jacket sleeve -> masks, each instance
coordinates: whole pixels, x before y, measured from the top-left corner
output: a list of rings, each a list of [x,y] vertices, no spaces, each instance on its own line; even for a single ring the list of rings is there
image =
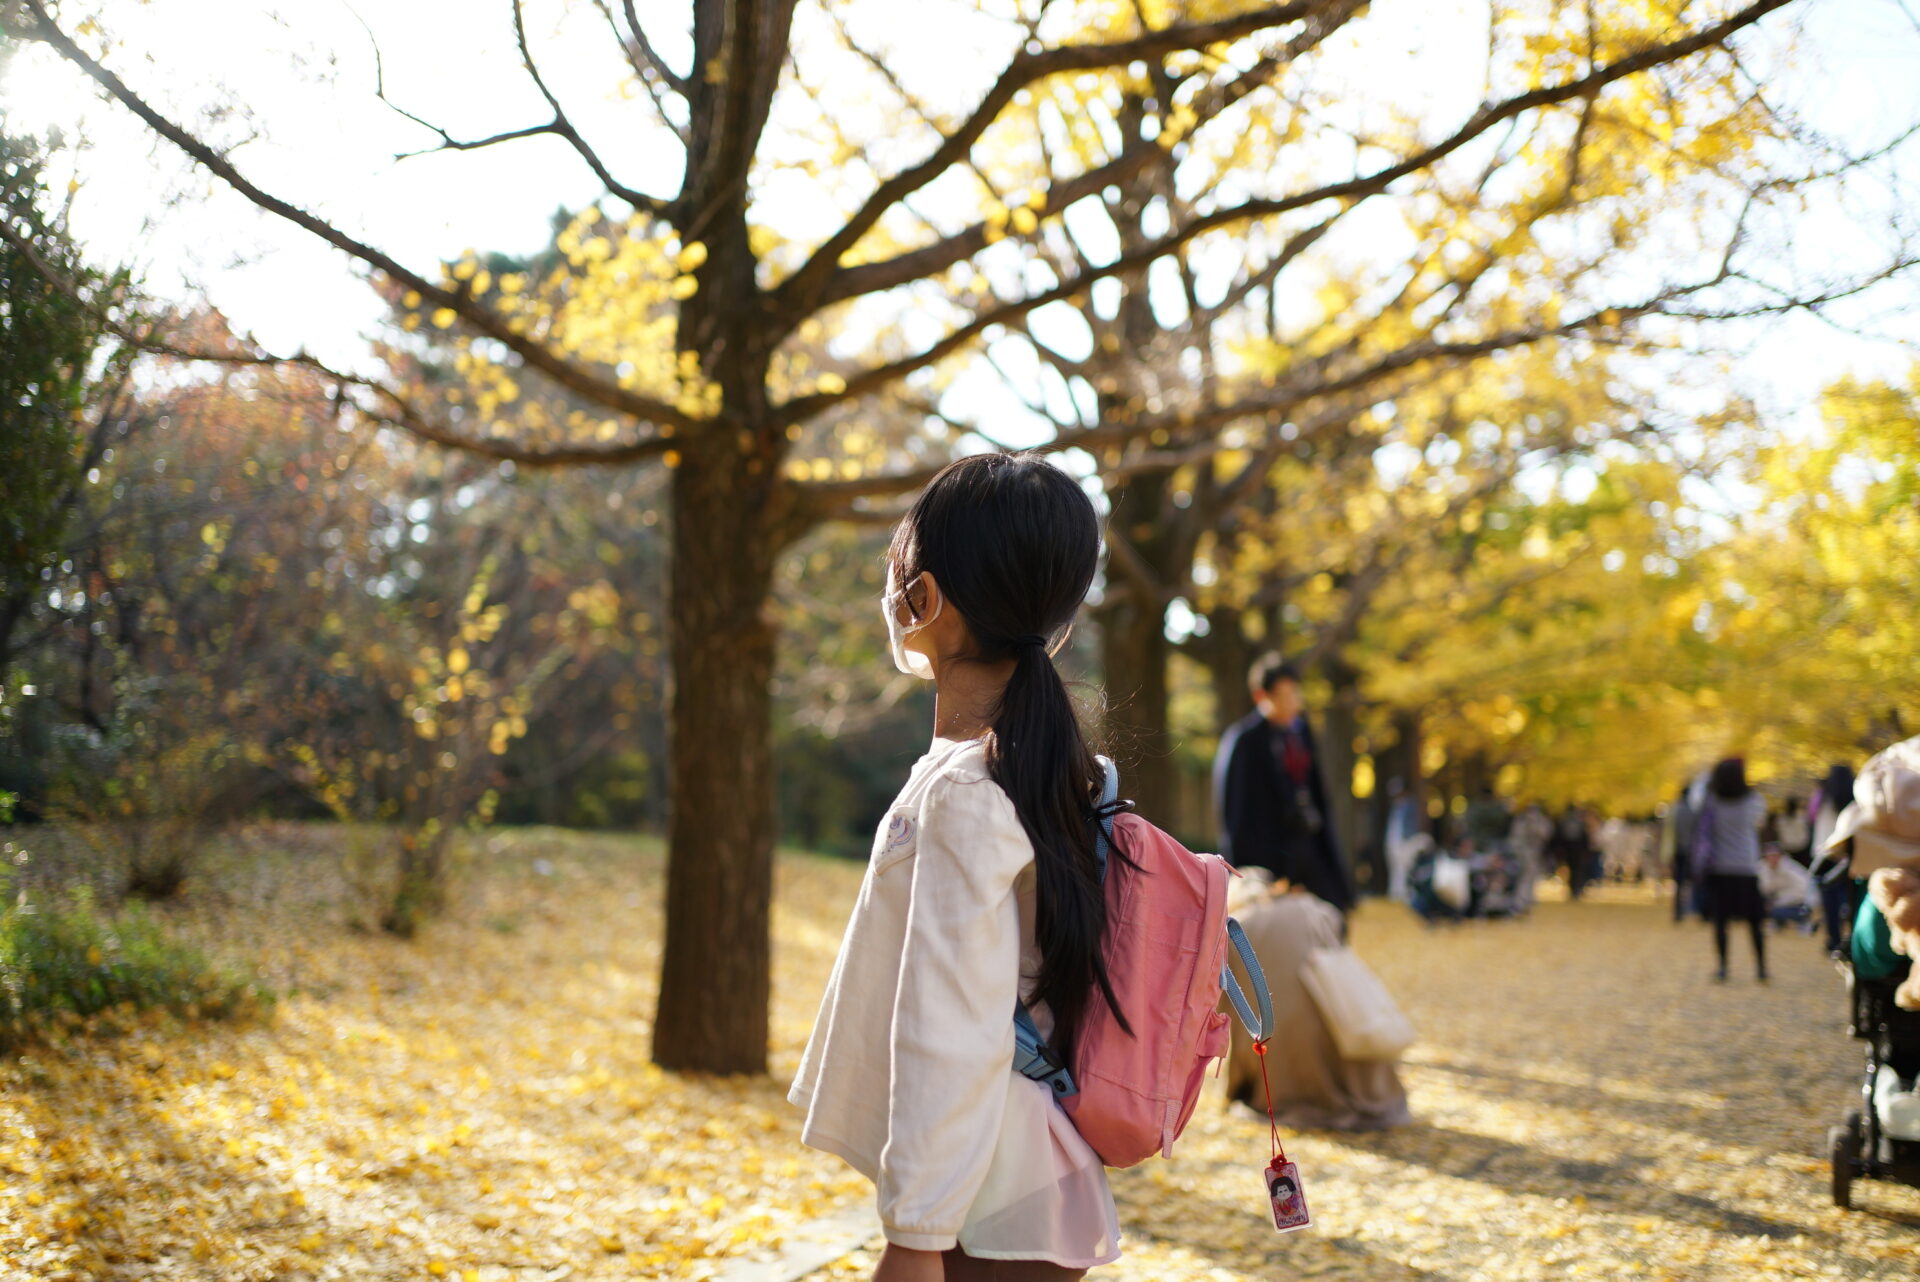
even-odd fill
[[[880,1217],[889,1242],[931,1252],[950,1249],[989,1170],[1010,1088],[1021,940],[1016,881],[1034,854],[1009,798],[992,780],[946,778],[935,781],[923,806],[916,852],[911,861],[911,882],[901,976],[892,1023],[888,1135],[877,1180]]]
[[[1259,848],[1259,834],[1253,831],[1251,797],[1255,785],[1253,750],[1257,736],[1238,727],[1222,750],[1222,760],[1218,767],[1221,852],[1229,862],[1238,865]]]

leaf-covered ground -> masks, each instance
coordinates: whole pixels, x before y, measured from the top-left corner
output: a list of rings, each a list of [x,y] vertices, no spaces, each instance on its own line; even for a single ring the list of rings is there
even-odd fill
[[[414,944],[347,930],[359,910],[338,876],[339,831],[288,827],[232,852],[170,917],[182,932],[257,963],[287,995],[270,1023],[241,1026],[125,1020],[117,1037],[71,1037],[15,1053],[0,1069],[0,1278],[703,1278],[739,1257],[771,1257],[795,1226],[868,1199],[865,1182],[797,1144],[797,1119],[782,1100],[860,873],[858,865],[795,856],[781,862],[772,1082],[671,1077],[646,1062],[659,929],[660,861],[655,844],[547,831],[499,833],[479,845],[452,913]],[[1708,939],[1642,903],[1546,904],[1531,922],[1428,931],[1385,905],[1361,913],[1355,941],[1416,1014],[1424,1036],[1406,1071],[1419,1124],[1384,1136],[1289,1136],[1316,1211],[1316,1228],[1280,1239],[1260,1219],[1264,1124],[1206,1103],[1177,1158],[1116,1175],[1129,1255],[1095,1279],[1754,1277],[1912,1278],[1920,1255],[1920,1190],[1859,1184],[1852,1214],[1829,1206],[1821,1137],[1857,1089],[1859,1048],[1844,1038],[1837,982],[1806,937],[1777,937],[1773,984],[1707,985]],[[866,1266],[857,1252],[821,1276],[855,1275]]]

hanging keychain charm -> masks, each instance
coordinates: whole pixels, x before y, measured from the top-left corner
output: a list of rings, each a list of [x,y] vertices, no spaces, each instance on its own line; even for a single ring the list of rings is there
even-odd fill
[[[1285,1232],[1310,1226],[1311,1220],[1303,1187],[1296,1165],[1287,1158],[1281,1145],[1274,1116],[1266,1061],[1267,1041],[1254,1042],[1254,1049],[1260,1062],[1270,1124],[1273,1155],[1263,1174],[1276,1229]]]
[[[1265,1178],[1276,1228],[1282,1232],[1308,1227],[1311,1219],[1295,1164],[1281,1156],[1274,1157],[1266,1169]]]

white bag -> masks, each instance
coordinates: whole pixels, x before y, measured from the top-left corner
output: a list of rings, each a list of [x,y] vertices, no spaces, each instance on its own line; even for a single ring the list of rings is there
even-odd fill
[[[1395,1060],[1415,1041],[1415,1030],[1382,982],[1349,947],[1322,947],[1311,952],[1301,970],[1301,981],[1320,1011],[1343,1058],[1356,1061]]]
[[[1882,1064],[1878,1070],[1874,1085],[1874,1103],[1884,1132],[1889,1138],[1907,1141],[1920,1140],[1920,1089],[1905,1091],[1900,1089],[1901,1078],[1890,1064]]]
[[[1432,873],[1432,890],[1437,899],[1456,910],[1463,911],[1467,908],[1471,895],[1471,869],[1467,860],[1441,853],[1436,857]]]

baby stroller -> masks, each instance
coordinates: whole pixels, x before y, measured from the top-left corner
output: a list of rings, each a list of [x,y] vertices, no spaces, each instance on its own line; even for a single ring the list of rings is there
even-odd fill
[[[1522,911],[1519,896],[1520,861],[1504,840],[1476,850],[1470,857],[1472,896],[1470,915],[1491,918],[1516,917]]]
[[[1920,1187],[1920,1133],[1910,1098],[1904,1101],[1902,1138],[1888,1134],[1886,1104],[1893,1093],[1888,1087],[1916,1088],[1915,1076],[1920,1073],[1920,1012],[1897,1008],[1893,996],[1900,979],[1858,980],[1850,966],[1843,964],[1853,1005],[1849,1034],[1867,1043],[1861,1108],[1850,1111],[1844,1125],[1828,1129],[1833,1203],[1840,1208],[1850,1208],[1852,1182],[1857,1178],[1876,1179]]]

